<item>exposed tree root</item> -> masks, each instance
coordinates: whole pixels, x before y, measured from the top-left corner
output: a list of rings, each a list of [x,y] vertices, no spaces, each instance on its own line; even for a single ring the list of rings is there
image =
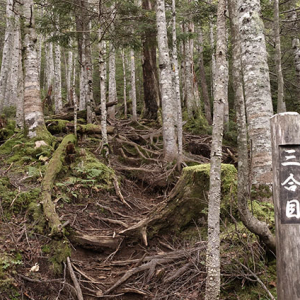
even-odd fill
[[[48,164],[42,183],[42,198],[41,203],[43,208],[44,214],[51,230],[50,236],[55,237],[62,237],[63,233],[63,229],[58,214],[56,213],[55,206],[51,199],[52,194],[52,190],[57,174],[61,171],[62,167],[62,162],[65,155],[65,148],[69,142],[75,143],[76,140],[74,135],[70,134],[65,137],[59,146],[54,153],[51,159]]]
[[[162,265],[171,263],[172,261],[176,261],[180,259],[185,258],[193,252],[199,251],[205,249],[205,244],[198,247],[186,250],[181,250],[162,254],[150,257],[145,257],[143,261],[148,261],[147,262],[139,266],[133,268],[129,270],[111,287],[104,292],[104,295],[108,294],[114,290],[126,281],[132,276],[140,272],[148,270],[147,283],[151,280],[154,275],[156,267]],[[127,261],[128,264],[132,263],[132,261]]]
[[[95,251],[100,251],[100,253],[104,249],[110,248],[115,250],[123,239],[123,237],[118,236],[112,237],[114,236],[108,237],[110,236],[101,236],[89,235],[83,234],[79,232],[76,232],[69,237],[69,238],[72,243],[79,245],[84,248],[89,249],[91,249]]]

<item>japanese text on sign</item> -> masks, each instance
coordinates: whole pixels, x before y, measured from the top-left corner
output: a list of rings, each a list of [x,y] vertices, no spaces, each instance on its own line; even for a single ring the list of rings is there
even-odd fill
[[[285,145],[279,147],[280,179],[280,215],[281,223],[286,224],[293,224],[300,223],[300,146],[296,145]]]

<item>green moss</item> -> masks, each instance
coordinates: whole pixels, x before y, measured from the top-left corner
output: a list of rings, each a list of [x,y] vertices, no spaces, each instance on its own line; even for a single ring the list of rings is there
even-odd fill
[[[3,115],[7,118],[14,118],[16,115],[16,108],[15,106],[11,106],[9,107],[4,107],[3,110]]]
[[[273,203],[267,202],[263,202],[255,200],[251,201],[249,201],[249,208],[252,213],[261,221],[263,221],[269,224],[270,228],[275,228],[275,224],[274,207]]]
[[[49,120],[48,123],[49,121],[48,129],[51,133],[56,134],[66,132],[66,127],[67,123],[70,123],[70,121],[66,120],[54,119],[56,120]]]
[[[198,115],[192,118],[189,117],[186,110],[183,113],[183,120],[185,120],[187,121],[184,127],[185,130],[190,132],[194,134],[210,134],[212,133],[212,129],[211,126],[209,126],[206,119],[202,113],[198,113]]]
[[[83,163],[79,163],[77,166],[77,171],[87,178],[93,179],[98,183],[96,184],[101,184],[102,188],[108,190],[112,188],[113,186],[113,180],[112,180],[114,172],[113,170],[102,163],[90,152],[86,150],[86,155],[83,160]]]
[[[11,139],[6,141],[5,143],[0,146],[0,153],[1,155],[10,154],[13,150],[16,147],[22,144],[25,140],[23,134],[20,133],[15,136],[15,137]]]
[[[41,155],[49,158],[54,150],[51,144],[44,145],[36,148],[35,143],[37,141],[43,141],[47,143],[47,141],[40,139],[32,139],[30,140],[26,138],[21,134],[19,134],[15,137],[5,142],[0,148],[0,155],[6,155],[8,156],[6,160],[7,163],[16,163],[19,165],[21,165],[32,162],[37,161]]]
[[[47,223],[44,215],[43,212],[41,204],[40,204],[36,202],[31,202],[28,206],[28,218],[33,220],[34,226],[33,230],[34,229],[37,232],[41,234],[44,233],[46,226]]]
[[[210,177],[210,164],[203,164],[184,168],[180,179],[171,194],[166,206],[162,210],[162,215],[159,222],[156,221],[154,226],[151,229],[154,235],[161,230],[166,228],[169,232],[171,231],[176,234],[186,232],[187,228],[192,227],[195,229],[195,225],[206,227],[208,207],[208,197]],[[224,199],[231,199],[233,191],[230,186],[235,184],[235,176],[236,172],[234,167],[230,165],[222,165],[222,189],[224,189],[222,196],[222,203],[228,201]],[[206,229],[201,231],[201,236],[206,237]],[[190,236],[191,240],[194,237],[189,233],[184,235],[185,237]]]
[[[63,262],[65,262],[67,258],[71,256],[71,249],[69,245],[67,240],[61,240],[55,241],[57,240],[52,240],[49,246],[51,250],[51,254],[50,261],[52,263],[52,267],[55,274],[61,274],[63,270]]]

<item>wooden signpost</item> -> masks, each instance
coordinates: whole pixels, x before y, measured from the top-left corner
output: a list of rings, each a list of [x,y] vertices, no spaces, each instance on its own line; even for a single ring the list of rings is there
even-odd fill
[[[300,115],[297,113],[280,113],[271,118],[272,155],[273,165],[273,197],[275,212],[276,234],[276,252],[277,274],[277,300],[300,300]]]

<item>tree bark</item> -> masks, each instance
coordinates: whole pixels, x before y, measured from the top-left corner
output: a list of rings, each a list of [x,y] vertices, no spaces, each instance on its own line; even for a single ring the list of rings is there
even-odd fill
[[[132,119],[133,121],[137,121],[137,106],[136,87],[136,79],[135,60],[135,54],[133,49],[130,49],[131,65],[130,63],[131,79],[131,89],[132,107]]]
[[[0,110],[2,111],[4,107],[8,106],[7,100],[7,96],[9,91],[10,75],[10,70],[12,62],[12,57],[13,53],[11,50],[13,46],[13,17],[14,15],[12,10],[13,6],[13,0],[7,0],[6,5],[6,25],[5,32],[3,49],[2,54],[2,58],[0,74]]]
[[[111,41],[109,44],[109,71],[109,78],[108,82],[109,86],[108,91],[108,98],[109,102],[113,102],[117,101],[117,97],[116,80],[116,51],[114,46]],[[115,119],[116,109],[115,111],[115,106],[113,106],[108,109],[108,115],[110,119],[114,120]]]
[[[209,191],[208,216],[208,240],[206,256],[206,264],[207,274],[205,300],[214,300],[219,299],[220,293],[220,220],[221,182],[221,169],[222,147],[222,141],[224,125],[224,106],[227,101],[226,82],[226,76],[228,72],[227,67],[226,54],[227,56],[226,33],[226,20],[225,18],[226,4],[225,0],[219,0],[218,5],[217,20],[216,72],[215,81],[213,127],[211,151],[210,187]]]
[[[241,53],[243,72],[246,107],[248,126],[248,133],[251,145],[251,180],[254,185],[266,185],[270,187],[272,182],[271,163],[271,144],[269,119],[273,115],[273,111],[270,87],[269,73],[263,23],[260,17],[260,11],[261,9],[259,0],[238,0],[239,37],[241,41]]]
[[[173,74],[174,90],[174,94],[177,104],[177,128],[178,150],[178,158],[179,166],[182,160],[183,150],[183,136],[182,113],[181,100],[180,87],[179,70],[178,61],[177,48],[176,25],[176,5],[175,0],[172,0],[172,13],[173,17],[172,24],[172,45],[173,47],[172,52]]]
[[[33,0],[24,0],[23,7],[23,15],[24,19],[23,28],[23,55],[24,77],[24,109],[25,129],[28,136],[30,138],[37,136],[37,132],[40,128],[45,129],[41,98],[40,95],[40,89],[39,72],[37,59],[36,40],[37,42],[36,36],[34,18],[34,7]]]
[[[158,107],[160,104],[160,94],[158,80],[158,73],[156,61],[156,30],[152,28],[147,28],[144,33],[142,42],[143,46],[143,61],[142,65],[143,71],[143,82],[144,96],[145,110],[144,117],[150,119],[157,119],[157,115]],[[143,0],[142,6],[144,10],[152,11],[155,5],[153,4],[151,0]]]
[[[62,108],[62,94],[61,83],[62,85],[61,76],[61,48],[58,42],[56,45],[55,43],[55,60],[54,58],[55,63],[54,70],[54,97],[55,109],[55,113],[58,114],[61,112]]]
[[[258,220],[251,212],[248,206],[248,202],[250,198],[249,161],[248,156],[248,147],[247,128],[245,106],[244,99],[242,75],[241,62],[241,52],[239,39],[237,38],[239,29],[238,25],[236,5],[236,0],[230,0],[228,5],[230,14],[231,23],[232,51],[232,58],[233,62],[232,67],[232,74],[233,88],[235,92],[234,97],[238,129],[238,173],[237,194],[238,208],[241,220],[248,230],[259,236],[263,242],[267,245],[269,249],[275,252],[275,239],[269,229],[267,224]]]
[[[124,116],[127,120],[128,109],[127,108],[127,87],[126,70],[126,62],[125,55],[125,51],[124,48],[121,52],[122,59],[123,75],[123,94],[124,112]]]
[[[275,58],[277,77],[277,83],[278,87],[277,96],[277,113],[285,112],[286,110],[286,106],[284,98],[284,81],[282,71],[281,52],[280,27],[279,6],[279,2],[278,0],[274,0],[274,28],[275,50]]]
[[[172,81],[171,68],[167,36],[166,20],[165,9],[165,0],[158,0],[157,3],[156,12],[157,28],[158,34],[157,34],[159,54],[160,81],[162,97],[163,136],[164,154],[164,159],[170,162],[178,157],[178,149],[176,140],[175,123],[175,116],[177,115],[176,108],[176,104],[173,98],[172,91]]]
[[[199,63],[199,76],[202,93],[202,96],[204,107],[205,116],[209,125],[213,124],[212,123],[211,105],[209,95],[206,79],[204,63],[203,58],[203,37],[201,25],[199,25],[198,28],[198,43]]]

